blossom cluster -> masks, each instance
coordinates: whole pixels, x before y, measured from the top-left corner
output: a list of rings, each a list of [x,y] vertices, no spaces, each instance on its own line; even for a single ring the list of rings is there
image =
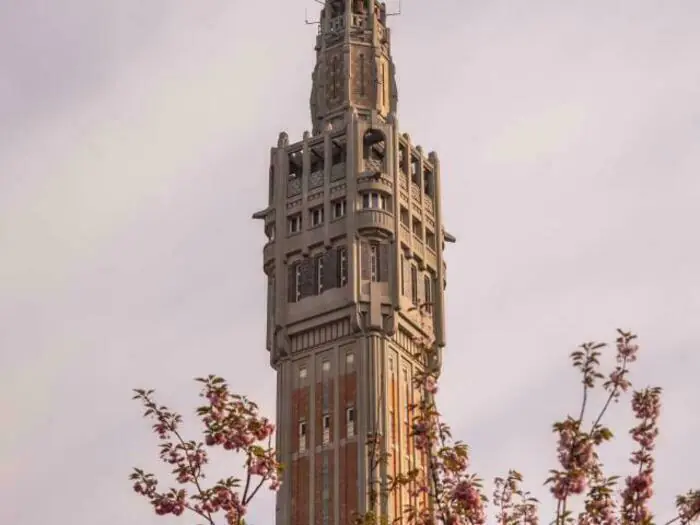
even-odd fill
[[[208,402],[196,410],[204,426],[204,442],[186,441],[182,436],[180,428],[182,417],[165,406],[159,405],[153,400],[153,390],[136,389],[134,399],[140,400],[145,409],[144,416],[153,420],[153,430],[162,442],[159,447],[161,460],[172,467],[172,473],[176,482],[181,485],[190,485],[191,493],[184,487],[161,492],[157,490],[158,481],[152,473],[147,473],[140,469],[135,469],[130,477],[134,482],[133,488],[135,492],[147,498],[158,515],[172,514],[178,516],[189,510],[214,525],[214,514],[222,512],[228,525],[241,525],[251,500],[262,486],[266,485],[272,490],[278,490],[281,482],[281,468],[271,444],[274,427],[267,418],[260,416],[257,405],[244,397],[231,394],[227,383],[221,378],[214,376],[196,379],[202,386],[201,396]],[[238,452],[244,455],[245,485],[241,492],[241,480],[233,477],[221,480],[208,489],[203,486],[203,468],[209,461],[205,446],[220,446],[225,450]]]

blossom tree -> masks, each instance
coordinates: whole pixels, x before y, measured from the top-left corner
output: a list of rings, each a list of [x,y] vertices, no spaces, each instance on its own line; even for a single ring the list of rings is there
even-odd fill
[[[613,431],[602,423],[608,408],[630,390],[629,366],[636,361],[639,348],[634,334],[619,330],[616,342],[616,365],[607,375],[600,372],[600,359],[605,343],[584,343],[571,354],[573,366],[581,373],[582,403],[576,414],[554,423],[553,430],[557,437],[557,466],[545,481],[556,504],[556,514],[547,522],[551,525],[649,525],[656,523],[649,507],[653,491],[654,460],[653,454],[661,405],[661,388],[649,387],[631,392],[631,407],[638,424],[629,431],[637,446],[630,456],[631,471],[620,484],[620,476],[606,476],[598,452],[600,445],[613,439]],[[144,403],[145,416],[154,420],[153,429],[163,442],[160,446],[160,459],[173,466],[172,472],[181,487],[158,492],[156,477],[136,468],[131,476],[135,491],[148,499],[157,514],[181,514],[188,509],[210,525],[215,525],[214,516],[221,512],[228,525],[243,525],[247,507],[260,488],[266,485],[274,491],[279,487],[281,470],[271,445],[273,427],[267,419],[259,415],[257,406],[245,398],[232,394],[223,378],[210,376],[196,380],[203,384],[202,396],[209,402],[196,410],[204,425],[205,443],[183,440],[179,430],[181,416],[152,401],[153,391],[137,390],[135,398]],[[467,444],[452,439],[450,428],[442,420],[435,401],[438,388],[438,368],[430,368],[413,378],[422,395],[411,408],[413,417],[412,437],[416,447],[428,458],[426,470],[414,469],[380,483],[375,471],[390,458],[379,434],[371,433],[367,442],[372,482],[369,489],[369,512],[355,516],[355,525],[389,525],[389,518],[379,512],[378,500],[400,490],[407,490],[414,500],[428,503],[408,505],[392,522],[414,525],[482,525],[486,523],[487,498],[480,478],[470,470]],[[523,477],[512,469],[505,478],[495,478],[492,498],[493,522],[502,525],[539,525],[538,501],[522,488]],[[233,478],[221,480],[209,488],[204,488],[202,467],[208,462],[205,445],[243,453],[246,482]],[[666,524],[686,525],[700,520],[700,490],[694,489],[676,498],[676,516]],[[589,397],[595,389],[602,389],[606,396],[602,407],[590,415]],[[423,350],[425,362],[433,363],[435,348],[425,344]],[[581,510],[575,514],[571,509],[574,498],[580,500]]]
[[[182,436],[180,429],[182,417],[165,406],[157,405],[153,398],[153,390],[136,389],[134,398],[140,401],[145,409],[144,416],[154,421],[153,429],[161,441],[159,454],[162,461],[172,466],[172,472],[179,487],[162,491],[158,490],[158,481],[154,475],[136,467],[130,477],[134,482],[133,489],[149,501],[158,515],[181,515],[187,509],[210,525],[215,525],[214,516],[222,514],[227,525],[244,525],[247,507],[254,496],[266,485],[273,490],[279,489],[281,469],[271,444],[274,427],[267,418],[260,416],[257,405],[244,397],[232,394],[224,379],[214,376],[195,379],[203,385],[201,394],[208,402],[196,410],[204,427],[204,442],[186,441]],[[225,450],[241,453],[244,457],[245,481],[230,476],[205,488],[203,467],[209,462],[205,446],[210,447],[221,447]]]

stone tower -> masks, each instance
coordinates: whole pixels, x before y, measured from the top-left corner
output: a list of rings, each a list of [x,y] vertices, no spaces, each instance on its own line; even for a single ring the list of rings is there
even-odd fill
[[[284,132],[271,152],[268,206],[253,217],[263,220],[267,241],[262,251],[268,289],[267,344],[271,365],[277,373],[277,449],[286,468],[276,507],[276,525],[350,525],[355,512],[367,511],[369,484],[416,467],[425,469],[426,459],[416,452],[411,439],[411,405],[419,394],[411,379],[427,363],[416,357],[421,344],[437,348],[437,367],[445,341],[444,314],[445,265],[443,255],[445,241],[455,241],[442,227],[439,160],[434,152],[425,156],[421,147],[413,145],[408,135],[400,133],[396,115],[397,91],[385,5],[377,0],[327,0],[321,12],[310,103],[313,133],[306,132],[301,141],[291,143]],[[380,498],[377,510],[393,519],[411,499],[407,491]],[[369,467],[367,436],[378,432],[382,449],[390,454],[388,463],[375,470]]]

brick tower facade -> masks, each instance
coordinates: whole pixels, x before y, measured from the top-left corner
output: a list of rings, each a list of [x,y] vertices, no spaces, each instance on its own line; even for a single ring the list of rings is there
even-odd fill
[[[415,357],[421,344],[440,349],[445,345],[444,310],[445,266],[443,258],[444,242],[455,240],[442,228],[439,161],[435,152],[425,156],[421,147],[412,145],[409,135],[400,133],[396,115],[397,93],[385,5],[377,0],[327,0],[321,12],[310,103],[313,133],[305,132],[302,140],[292,143],[284,132],[271,152],[268,207],[253,216],[264,221],[267,242],[262,250],[268,289],[267,342],[271,364],[277,373],[277,449],[286,468],[276,507],[276,525],[350,525],[354,513],[367,511],[369,484],[417,467],[425,469],[426,459],[416,452],[411,439],[411,405],[419,394],[411,379],[426,363]],[[380,497],[377,510],[392,520],[411,500],[407,491]],[[388,462],[377,469],[369,468],[367,435],[379,433],[381,450],[389,453]]]

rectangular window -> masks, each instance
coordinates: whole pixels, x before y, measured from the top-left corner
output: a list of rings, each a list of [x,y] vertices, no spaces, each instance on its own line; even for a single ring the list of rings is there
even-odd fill
[[[411,285],[412,301],[414,305],[418,305],[418,275],[416,266],[412,264],[411,267]]]
[[[409,226],[409,213],[408,209],[401,205],[400,210],[400,222],[408,228]]]
[[[318,289],[315,290],[316,294],[322,294],[324,287],[323,288],[324,278],[324,255],[320,255],[315,257],[314,261],[315,281]]]
[[[422,224],[420,220],[414,217],[412,223],[412,228],[413,234],[421,240],[423,239],[423,231]]]
[[[405,290],[405,264],[403,255],[401,255],[400,258],[400,279],[401,295],[404,296],[406,295]]]
[[[355,411],[354,407],[348,407],[346,410],[346,430],[347,438],[352,438],[355,434]]]
[[[330,414],[323,414],[322,419],[322,441],[324,445],[330,442]]]
[[[386,210],[388,207],[388,201],[387,196],[383,194],[378,192],[363,192],[362,195],[362,209],[379,209]]]
[[[310,218],[311,226],[314,227],[323,224],[324,216],[324,211],[323,206],[319,206],[310,210]]]
[[[301,214],[294,214],[296,215],[289,216],[287,220],[288,220],[288,230],[290,234],[300,233],[302,225],[302,221]]]
[[[299,422],[298,431],[299,448],[299,452],[302,453],[306,451],[306,439],[307,431],[306,422],[303,420]]]
[[[375,282],[379,282],[379,245],[375,244],[370,244],[370,265],[371,281]]]
[[[302,267],[300,263],[295,263],[295,297],[297,302],[302,298],[301,290],[301,273]]]
[[[346,212],[346,199],[338,199],[331,202],[332,207],[332,218],[337,219],[345,216]]]
[[[389,413],[390,436],[392,443],[396,443],[396,422],[395,415],[393,410],[390,410]]]
[[[348,262],[347,249],[344,247],[340,247],[338,250],[339,263],[338,266],[338,286],[342,287],[346,285],[348,281]]]
[[[288,302],[298,302],[301,298],[301,263],[299,262],[288,265]]]
[[[425,233],[425,237],[426,243],[428,247],[434,250],[436,249],[436,238],[434,233],[430,230],[426,228]]]

